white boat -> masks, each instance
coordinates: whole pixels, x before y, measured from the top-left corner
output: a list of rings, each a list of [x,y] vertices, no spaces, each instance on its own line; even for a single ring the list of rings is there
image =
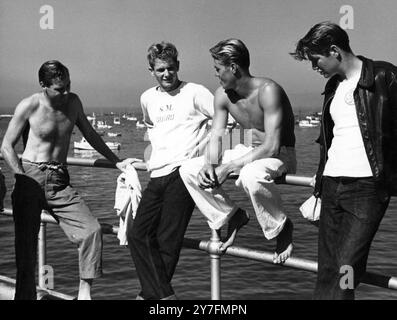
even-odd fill
[[[85,117],[90,121],[91,121],[95,119],[96,119],[95,113],[93,113],[92,116],[88,115]]]
[[[84,137],[82,137],[81,141],[75,141],[74,144],[74,149],[85,150],[95,150],[87,141]],[[106,145],[112,150],[120,150],[121,146],[121,144],[117,142],[106,142]]]
[[[115,137],[123,135],[121,133],[121,132],[109,132],[106,134],[110,137]]]
[[[111,126],[106,124],[106,121],[102,121],[98,120],[96,123],[96,127],[99,129],[110,129],[113,127]]]
[[[116,124],[120,125],[121,124],[120,119],[120,117],[114,117],[113,123]]]
[[[128,116],[127,115],[126,120],[133,121],[137,121],[137,118],[133,116]]]
[[[143,122],[139,121],[136,123],[136,128],[145,128],[146,126]]]
[[[298,124],[300,128],[301,127],[307,128],[312,127],[317,127],[319,126],[319,122],[317,123],[312,123],[310,120],[306,119],[307,120],[300,120]]]

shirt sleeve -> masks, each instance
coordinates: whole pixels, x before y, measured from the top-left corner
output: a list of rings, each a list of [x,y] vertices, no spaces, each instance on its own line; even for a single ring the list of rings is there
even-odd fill
[[[198,87],[196,91],[194,102],[197,109],[207,117],[212,119],[214,115],[214,97],[213,95],[208,89],[201,85],[198,85]]]
[[[151,120],[150,119],[147,108],[146,99],[144,98],[144,94],[143,94],[140,99],[141,107],[143,115],[143,121],[146,126],[150,128],[153,127],[153,124]]]

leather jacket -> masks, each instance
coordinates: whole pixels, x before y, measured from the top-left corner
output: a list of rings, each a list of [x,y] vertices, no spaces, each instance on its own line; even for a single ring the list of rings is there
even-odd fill
[[[397,195],[397,67],[388,62],[371,60],[364,57],[358,56],[363,62],[361,74],[358,84],[354,92],[354,100],[360,129],[369,163],[376,183],[380,199],[386,199],[391,195]],[[340,76],[336,75],[327,82],[324,93],[324,99],[320,137],[316,140],[320,145],[320,160],[317,172],[314,193],[316,197],[321,196],[321,184],[322,176],[328,156],[328,151],[332,143],[334,123],[330,114],[330,105],[340,81]]]

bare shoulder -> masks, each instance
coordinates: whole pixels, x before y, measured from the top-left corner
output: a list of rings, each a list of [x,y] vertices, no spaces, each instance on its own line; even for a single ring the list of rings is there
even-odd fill
[[[278,83],[273,80],[269,78],[261,78],[261,83],[258,87],[258,98],[260,106],[264,109],[270,108],[271,109],[280,106],[286,103],[288,99],[286,98],[286,94],[284,90]]]
[[[275,81],[269,78],[259,78],[258,80],[258,84],[259,94],[263,94],[268,95],[268,94],[273,95],[279,95],[283,94],[284,91],[282,87]]]
[[[69,103],[72,103],[70,104],[81,106],[82,104],[82,103],[79,96],[76,94],[72,92],[70,92],[69,95]]]
[[[19,104],[17,106],[14,113],[14,116],[22,116],[26,118],[27,118],[33,113],[37,110],[40,105],[40,93],[36,93],[32,95],[21,100]]]
[[[77,94],[70,92],[69,95],[69,100],[68,104],[70,109],[74,110],[75,112],[79,112],[83,111],[83,106],[80,98]]]

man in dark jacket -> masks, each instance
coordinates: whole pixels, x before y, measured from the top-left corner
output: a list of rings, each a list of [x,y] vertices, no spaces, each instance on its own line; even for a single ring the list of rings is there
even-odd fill
[[[290,54],[298,60],[309,60],[312,64],[312,68],[326,78],[330,78],[325,88],[321,133],[318,141],[321,147],[321,154],[319,166],[316,176],[315,196],[321,196],[322,202],[319,227],[318,258],[318,274],[314,298],[319,299],[354,299],[354,291],[364,276],[371,243],[388,206],[391,195],[396,194],[397,150],[397,68],[388,62],[374,61],[354,54],[350,48],[348,34],[337,25],[329,22],[324,22],[314,25],[307,34],[298,42],[295,52]]]

